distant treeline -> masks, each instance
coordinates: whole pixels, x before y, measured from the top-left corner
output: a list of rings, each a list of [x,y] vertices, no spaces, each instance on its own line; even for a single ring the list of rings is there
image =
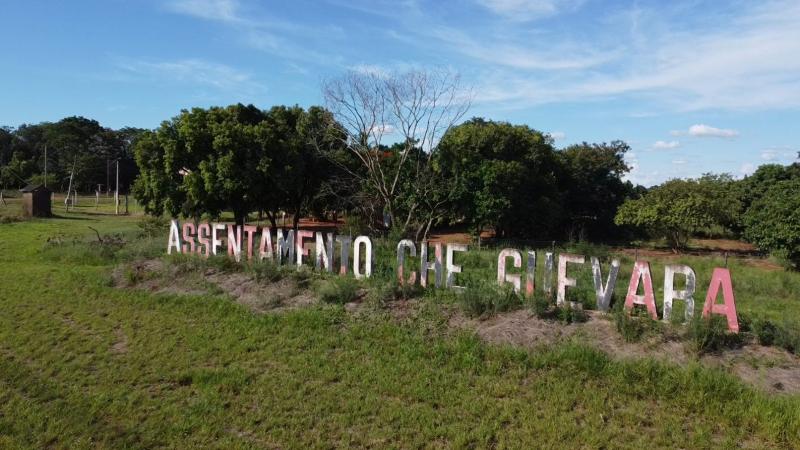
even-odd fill
[[[53,123],[25,124],[16,128],[0,127],[0,188],[13,189],[29,183],[44,184],[45,154],[47,165],[47,186],[54,190],[67,191],[70,175],[74,171],[73,188],[81,192],[93,192],[100,186],[103,191],[116,189],[116,161],[119,161],[120,190],[125,192],[139,173],[133,158],[132,145],[143,130],[129,127],[118,130],[102,127],[97,121],[79,117],[69,117]]]

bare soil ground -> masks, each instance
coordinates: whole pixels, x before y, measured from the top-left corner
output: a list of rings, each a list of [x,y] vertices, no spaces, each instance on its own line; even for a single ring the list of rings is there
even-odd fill
[[[454,307],[445,309],[449,327],[473,331],[487,342],[533,349],[572,339],[591,345],[618,359],[644,358],[649,357],[681,365],[696,361],[708,366],[721,368],[734,374],[751,385],[772,393],[800,393],[800,358],[782,349],[751,344],[714,354],[707,354],[697,357],[690,350],[687,343],[659,335],[637,343],[626,342],[617,330],[610,315],[595,311],[587,311],[589,321],[566,325],[554,320],[544,320],[523,309],[496,315],[487,319],[470,319]],[[119,267],[112,273],[116,287],[144,289],[152,292],[189,295],[225,294],[256,313],[274,313],[312,305],[318,301],[309,287],[300,287],[294,279],[287,277],[273,283],[255,280],[251,274],[237,272],[229,273],[208,269],[203,273],[179,273],[178,268],[160,260],[147,260]],[[423,299],[390,301],[386,306],[393,320],[405,320],[413,317],[421,310]],[[365,291],[355,301],[344,305],[349,312],[359,314],[365,311]],[[127,340],[121,332],[114,346],[115,353],[124,353],[127,349]]]

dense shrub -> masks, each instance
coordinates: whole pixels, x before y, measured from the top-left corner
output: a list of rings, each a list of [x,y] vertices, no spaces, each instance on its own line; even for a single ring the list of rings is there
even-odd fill
[[[352,302],[358,297],[359,285],[355,279],[348,277],[335,277],[324,281],[317,287],[317,294],[320,300],[326,303],[339,304],[344,304]]]
[[[742,334],[729,332],[726,318],[719,315],[713,315],[707,319],[700,316],[695,316],[689,324],[686,331],[686,336],[690,343],[692,349],[697,355],[740,346],[743,342]]]
[[[476,283],[476,286],[471,286],[458,295],[458,300],[466,314],[472,317],[476,317],[495,314],[519,308],[523,305],[522,298],[509,287],[501,287],[491,283]]]

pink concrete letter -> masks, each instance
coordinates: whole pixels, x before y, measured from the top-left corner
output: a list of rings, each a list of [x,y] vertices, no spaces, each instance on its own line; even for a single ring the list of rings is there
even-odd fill
[[[634,305],[645,305],[653,320],[658,320],[652,281],[649,264],[647,261],[636,261],[633,269],[625,303],[625,309],[629,312],[633,309]],[[637,295],[640,279],[644,286],[644,295]]]
[[[739,327],[731,278],[729,270],[724,268],[715,268],[712,275],[703,310],[703,317],[708,318],[712,314],[720,314],[726,316],[729,330],[735,333],[739,333]],[[719,305],[715,302],[721,286],[724,303]]]

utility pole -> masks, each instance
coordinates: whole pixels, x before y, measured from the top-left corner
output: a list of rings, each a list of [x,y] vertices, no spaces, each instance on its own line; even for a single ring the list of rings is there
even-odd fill
[[[75,167],[77,158],[77,156],[76,156],[73,163],[73,167],[70,176],[67,193],[65,200],[65,206],[67,211],[69,211],[70,201],[70,195],[72,191],[72,184]]]
[[[115,214],[119,216],[119,205],[120,207],[119,200],[119,160],[117,160],[116,163],[116,181],[115,202]]]

